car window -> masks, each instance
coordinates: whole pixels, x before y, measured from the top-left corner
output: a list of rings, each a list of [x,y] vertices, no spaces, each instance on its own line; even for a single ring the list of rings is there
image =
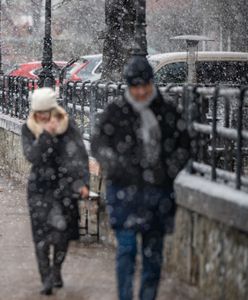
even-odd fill
[[[197,75],[197,82],[205,84],[224,84],[247,85],[248,83],[248,62],[236,61],[201,61],[196,63]],[[166,84],[170,83],[181,84],[187,82],[187,62],[178,62],[169,64],[162,67],[157,71],[155,75],[155,79],[156,83],[161,84]]]
[[[89,63],[79,71],[79,73],[77,74],[81,79],[86,80],[91,76],[93,71],[97,65],[101,60],[100,58],[91,58],[90,60],[89,58]]]
[[[67,69],[65,77],[68,79],[75,73],[78,71],[82,64],[85,64],[85,62],[76,62],[76,63]]]
[[[162,67],[157,71],[155,75],[155,79],[156,83],[163,84],[173,83],[180,84],[185,83],[187,79],[187,67],[186,62],[176,62],[178,63],[174,63],[168,64]]]
[[[203,62],[197,62],[197,73],[198,83],[211,84],[227,84],[244,85],[248,85],[248,62],[236,61],[207,61]]]

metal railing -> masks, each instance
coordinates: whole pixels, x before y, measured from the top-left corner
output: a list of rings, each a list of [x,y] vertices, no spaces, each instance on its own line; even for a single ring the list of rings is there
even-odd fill
[[[37,87],[37,81],[21,77],[4,76],[0,76],[0,112],[20,119],[26,119],[29,113],[29,96],[32,91]]]
[[[213,181],[231,184],[234,188],[248,190],[248,146],[248,88],[235,87],[231,86],[217,87],[209,87],[189,85],[183,86],[169,85],[160,89],[166,101],[173,103],[182,114],[187,122],[189,131],[192,137],[192,154],[188,169],[192,173],[196,173],[207,177]],[[83,83],[79,82],[69,82],[60,89],[60,103],[77,122],[81,131],[85,138],[89,140],[98,114],[103,111],[107,104],[113,101],[124,93],[125,85],[113,83],[104,84],[99,82],[87,82]],[[37,81],[24,78],[3,76],[0,79],[0,112],[25,120],[29,112],[29,97],[32,92],[37,86]]]
[[[184,115],[187,121],[189,131],[192,137],[192,154],[189,166],[189,172],[203,175],[216,182],[228,183],[237,189],[241,189],[248,190],[248,177],[246,177],[248,166],[248,126],[248,87],[228,87],[226,86],[220,87],[185,86],[181,91],[176,90],[175,94],[181,93],[182,97]]]
[[[103,111],[107,104],[113,101],[121,95],[123,94],[125,87],[123,84],[116,84],[111,82],[106,84],[95,82],[92,83],[88,82],[80,83],[82,82],[68,82],[66,86],[64,87],[63,92],[61,99],[61,103],[64,107],[78,122],[79,126],[84,134],[85,138],[90,139],[90,136],[93,130],[97,115]]]

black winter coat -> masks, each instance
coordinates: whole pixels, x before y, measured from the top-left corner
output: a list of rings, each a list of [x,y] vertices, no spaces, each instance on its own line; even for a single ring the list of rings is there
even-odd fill
[[[108,184],[107,191],[107,206],[110,218],[111,225],[114,229],[123,228],[129,228],[137,230],[148,230],[156,228],[160,230],[164,230],[168,233],[172,232],[174,228],[174,219],[176,208],[173,190],[173,182],[180,170],[184,167],[190,156],[190,140],[186,126],[181,116],[173,105],[166,103],[158,90],[157,96],[153,101],[150,106],[159,123],[161,134],[161,152],[159,161],[155,166],[150,167],[143,163],[142,159],[143,143],[139,136],[141,121],[140,117],[124,97],[109,105],[101,116],[96,127],[96,131],[93,137],[91,146],[93,156],[101,163],[103,170],[106,174]],[[147,181],[145,175],[148,172],[152,173],[151,178],[156,179],[152,183]]]
[[[37,126],[31,115],[31,121],[24,125],[22,129],[22,141],[24,154],[26,158],[32,165],[28,183],[28,202],[31,218],[33,237],[35,242],[42,241],[54,233],[58,232],[64,234],[64,239],[71,240],[77,240],[79,237],[79,211],[78,202],[80,198],[79,188],[89,184],[88,156],[81,136],[75,123],[71,120],[67,120],[67,128],[64,132],[53,137],[47,132],[41,133],[37,139],[35,130]]]
[[[109,105],[101,116],[96,128],[91,144],[93,156],[101,163],[109,181],[114,184],[125,187],[125,186],[134,185],[141,187],[147,186],[150,182],[146,182],[144,174],[147,170],[141,160],[143,146],[142,141],[137,133],[140,127],[140,117],[138,113],[134,111],[132,107],[127,101],[124,97]],[[179,172],[185,165],[189,158],[190,152],[190,140],[185,122],[172,104],[166,103],[159,91],[155,100],[151,103],[150,107],[158,120],[162,135],[161,142],[161,150],[160,160],[156,166],[151,171],[156,179],[153,185],[167,189],[173,189],[173,183],[175,178]]]

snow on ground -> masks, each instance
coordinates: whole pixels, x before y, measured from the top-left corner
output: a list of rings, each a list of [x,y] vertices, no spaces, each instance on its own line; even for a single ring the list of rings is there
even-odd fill
[[[30,300],[45,299],[38,295],[40,285],[32,243],[29,220],[25,197],[25,188],[15,183],[0,176],[0,201],[1,205],[0,216],[0,300]],[[113,249],[100,245],[95,244],[87,245],[82,243],[72,245],[64,267],[64,271],[65,289],[56,292],[54,296],[50,297],[51,300],[61,299],[80,300],[117,300],[114,267],[115,269],[115,257]],[[172,299],[175,300],[191,300],[195,299],[199,300],[199,297],[192,298],[196,291],[172,279],[163,273],[163,279],[161,285],[160,293],[158,300]]]

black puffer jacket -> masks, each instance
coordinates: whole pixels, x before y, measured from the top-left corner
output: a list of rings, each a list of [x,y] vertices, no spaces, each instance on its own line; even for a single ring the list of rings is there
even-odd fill
[[[63,116],[60,131],[54,138],[46,132],[41,132],[32,115],[22,129],[22,141],[24,154],[26,158],[32,165],[31,171],[28,183],[28,202],[32,225],[33,237],[36,242],[46,239],[52,233],[60,232],[65,234],[65,239],[70,240],[75,240],[79,238],[79,215],[78,200],[80,199],[79,188],[89,184],[88,156],[81,136],[75,123],[67,117],[66,113],[61,109]]]
[[[138,138],[137,130],[139,130],[141,121],[139,114],[135,112],[124,96],[117,101],[109,105],[105,111],[101,116],[96,128],[95,134],[92,140],[92,153],[101,164],[106,173],[108,180],[113,184],[124,187],[131,185],[135,185],[139,187],[143,187],[149,184],[145,179],[147,170],[141,160],[143,147],[142,140]],[[156,179],[153,185],[167,189],[173,189],[173,183],[175,178],[179,172],[185,165],[188,160],[190,153],[190,140],[186,126],[181,116],[173,105],[167,103],[163,98],[160,92],[158,91],[156,99],[151,103],[150,107],[158,120],[162,136],[161,143],[161,153],[159,163],[148,172],[153,172],[154,178]]]

